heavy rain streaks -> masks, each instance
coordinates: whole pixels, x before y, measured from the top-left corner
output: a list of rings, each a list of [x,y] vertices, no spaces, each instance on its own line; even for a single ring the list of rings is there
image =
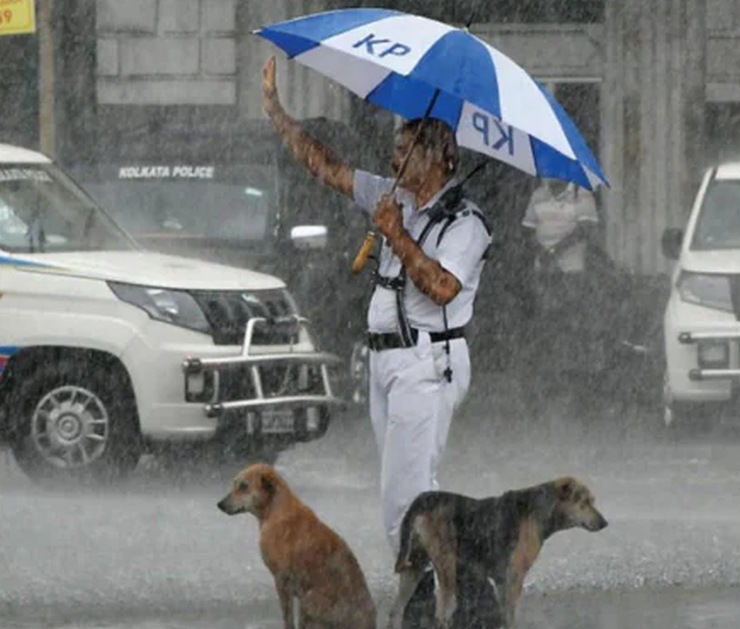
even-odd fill
[[[585,259],[591,282],[568,287],[560,274],[537,276],[551,262],[523,221],[544,180],[462,148],[459,172],[473,198],[492,227],[493,242],[480,282],[473,320],[466,329],[473,364],[470,391],[454,420],[439,476],[441,489],[481,498],[572,474],[589,487],[610,526],[596,534],[571,529],[548,540],[525,580],[517,624],[520,629],[735,628],[740,614],[740,434],[734,387],[709,372],[737,366],[737,262],[733,260],[737,166],[726,169],[727,188],[716,190],[716,224],[682,274],[675,275],[690,208],[707,168],[740,155],[740,81],[729,50],[737,47],[740,9],[734,0],[677,0],[673,2],[512,0],[259,2],[248,0],[137,0],[53,0],[37,0],[37,31],[5,36],[8,2],[0,0],[0,94],[6,98],[0,125],[0,624],[3,629],[282,628],[275,586],[259,552],[257,522],[250,516],[226,518],[215,508],[239,470],[252,461],[273,462],[297,494],[346,540],[358,557],[384,627],[398,583],[381,516],[379,455],[368,415],[366,319],[380,243],[361,275],[349,270],[371,222],[353,203],[319,184],[296,163],[263,113],[261,66],[276,48],[250,34],[259,27],[315,11],[354,8],[396,9],[465,28],[530,71],[573,121],[611,184],[595,190],[593,227]],[[352,167],[391,176],[395,133],[403,120],[307,68],[278,56],[279,90],[287,111]],[[338,355],[331,389],[345,402],[327,415],[315,409],[223,412],[221,403],[258,396],[323,395],[321,368],[270,368],[256,386],[251,366],[231,370],[206,362],[248,355],[242,346],[247,321],[263,317],[254,338],[289,355],[300,345],[302,316],[316,350]],[[667,378],[666,338],[694,362],[672,368],[687,389],[729,393],[723,409],[682,406]],[[490,112],[471,116],[488,149],[511,149],[512,130]],[[670,297],[696,315],[694,337],[664,332],[664,317]],[[47,152],[92,198],[73,190],[65,174],[6,145]],[[412,47],[394,40],[381,51],[401,58]],[[711,251],[719,235],[733,246]]]

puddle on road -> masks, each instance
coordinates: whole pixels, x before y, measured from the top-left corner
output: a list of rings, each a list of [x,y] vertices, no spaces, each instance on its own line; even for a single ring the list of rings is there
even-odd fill
[[[740,621],[740,587],[687,590],[676,588],[654,591],[565,592],[546,595],[537,593],[528,594],[522,601],[518,621],[518,629],[664,629],[737,629]],[[232,607],[200,613],[184,614],[176,611],[149,615],[140,611],[130,615],[118,611],[109,618],[100,618],[96,621],[82,620],[87,615],[81,612],[81,620],[73,621],[69,618],[52,620],[54,613],[51,609],[44,619],[0,619],[3,629],[111,629],[281,629],[282,625],[276,605],[265,603],[242,608]],[[385,626],[386,611],[381,608],[378,626]]]

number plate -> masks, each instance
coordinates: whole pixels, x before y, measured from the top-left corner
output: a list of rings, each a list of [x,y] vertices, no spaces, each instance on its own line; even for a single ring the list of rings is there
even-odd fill
[[[196,373],[187,375],[187,391],[192,395],[198,396],[203,395],[205,388],[205,376],[203,371]]]
[[[294,413],[293,409],[266,408],[261,411],[262,429],[262,433],[289,433],[294,431]]]

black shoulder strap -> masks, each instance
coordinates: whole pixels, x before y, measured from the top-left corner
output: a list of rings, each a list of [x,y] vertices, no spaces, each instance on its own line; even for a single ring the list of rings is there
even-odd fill
[[[456,219],[460,212],[464,210],[464,206],[462,204],[457,212],[447,217],[446,221],[439,233],[436,242],[438,247],[444,235],[449,227]],[[492,234],[492,230],[485,216],[478,209],[471,209],[470,212],[480,220],[489,238]],[[488,256],[488,251],[485,252],[484,257]]]

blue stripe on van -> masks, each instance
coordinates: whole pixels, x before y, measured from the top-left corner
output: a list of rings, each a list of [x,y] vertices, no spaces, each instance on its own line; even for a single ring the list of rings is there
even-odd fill
[[[0,265],[13,266],[40,267],[48,267],[49,265],[33,261],[6,255],[0,255]]]
[[[0,346],[0,377],[6,366],[8,361],[19,349],[18,347],[14,346]]]

